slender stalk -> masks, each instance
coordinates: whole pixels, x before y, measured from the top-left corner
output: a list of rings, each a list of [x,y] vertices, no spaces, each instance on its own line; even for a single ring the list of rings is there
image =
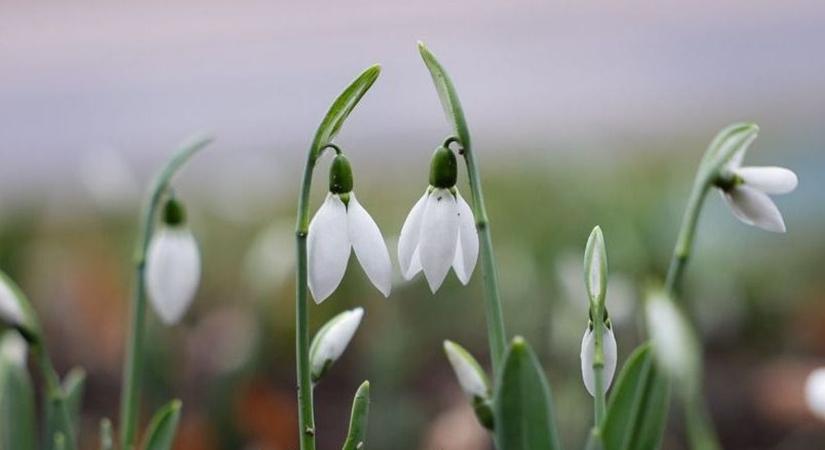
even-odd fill
[[[670,263],[665,284],[665,292],[672,298],[676,298],[683,274],[688,261],[691,254],[699,217],[703,203],[709,189],[709,184],[704,177],[700,176],[695,183],[689,198],[683,218],[681,227]]]
[[[211,138],[202,138],[182,147],[168,162],[156,178],[149,192],[149,197],[142,216],[140,234],[135,251],[135,281],[131,311],[131,325],[124,365],[120,409],[121,449],[130,450],[135,448],[143,364],[143,345],[145,329],[146,291],[144,276],[148,247],[154,231],[155,220],[163,198],[169,186],[170,180],[189,158],[211,142]]]
[[[688,436],[693,450],[720,450],[721,448],[711,422],[708,416],[705,403],[701,396],[701,392],[696,392],[690,399],[686,400],[684,405],[685,411]]]
[[[65,393],[60,383],[60,379],[53,365],[43,342],[41,341],[31,348],[46,384],[46,401],[50,403],[56,410],[55,412],[60,426],[56,432],[64,435],[64,448],[67,450],[72,450],[76,449],[76,434],[66,406],[65,397]],[[53,445],[53,440],[56,436],[45,436],[46,442],[50,449]]]
[[[604,375],[604,366],[605,362],[603,341],[604,333],[604,327],[603,312],[596,315],[594,319],[594,336],[595,334],[593,367],[594,373],[594,411],[595,427],[600,430],[606,414],[606,393]]]
[[[311,150],[302,179],[302,186],[298,204],[296,232],[297,266],[296,295],[296,370],[298,382],[298,394],[300,441],[300,450],[315,450],[314,406],[309,355],[310,340],[308,326],[307,295],[307,240],[309,217],[309,194],[311,189],[312,175],[315,163],[315,152]]]

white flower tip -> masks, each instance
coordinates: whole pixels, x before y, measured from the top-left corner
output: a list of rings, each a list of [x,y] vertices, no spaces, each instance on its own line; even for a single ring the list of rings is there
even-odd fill
[[[10,332],[4,334],[0,340],[0,358],[7,360],[19,367],[24,367],[26,363],[27,345],[24,339],[19,333],[14,332]]]
[[[820,367],[811,372],[806,381],[805,386],[805,399],[809,409],[819,419],[825,421],[825,367]]]
[[[600,227],[596,226],[591,233],[586,246],[584,263],[585,271],[585,282],[591,302],[603,301],[606,289],[607,267],[607,259],[603,234]]]
[[[25,323],[25,315],[22,307],[20,301],[16,288],[12,286],[13,282],[4,275],[0,273],[0,322],[12,325],[19,325]]]
[[[197,291],[200,279],[200,256],[196,240],[186,228],[174,228],[164,227],[154,235],[148,249],[145,278],[150,301],[158,315],[165,324],[172,325],[179,322],[191,304]]]
[[[697,375],[701,366],[699,348],[696,338],[688,322],[671,299],[662,292],[653,292],[648,298],[646,304],[646,317],[655,356],[660,366],[671,376],[684,381],[688,386],[696,382]]]
[[[486,376],[478,363],[466,349],[451,341],[445,340],[443,344],[444,350],[462,389],[469,397],[477,397],[486,399],[489,395],[489,385]]]

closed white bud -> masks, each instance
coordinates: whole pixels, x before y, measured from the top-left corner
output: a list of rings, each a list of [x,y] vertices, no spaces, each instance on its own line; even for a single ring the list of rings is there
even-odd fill
[[[691,327],[687,320],[675,304],[664,292],[654,291],[648,297],[646,304],[646,314],[647,324],[653,345],[654,354],[660,367],[669,375],[681,383],[683,388],[689,393],[699,386],[699,380],[701,373],[701,361],[699,345]]]
[[[161,229],[154,234],[149,245],[147,257],[145,279],[151,304],[163,322],[168,325],[178,323],[191,304],[197,291],[201,272],[200,255],[197,243],[194,237],[187,227],[183,225],[162,225]]]
[[[472,398],[488,399],[490,395],[490,386],[486,374],[478,363],[468,351],[456,343],[446,340],[443,345],[446,355],[454,371],[460,385],[465,394]]]
[[[805,386],[805,396],[806,402],[811,412],[818,418],[825,421],[825,366],[814,370],[808,377]]]
[[[591,396],[595,396],[595,372],[594,368],[595,352],[595,341],[596,337],[593,329],[588,327],[585,332],[582,341],[580,358],[581,362],[582,378],[587,391]],[[606,393],[612,382],[617,365],[617,344],[613,330],[607,326],[603,326],[602,348],[603,354],[603,389]]]
[[[310,362],[312,378],[315,383],[323,376],[331,365],[340,357],[347,347],[359,326],[364,313],[363,308],[359,307],[341,313],[334,317],[321,328],[313,339],[310,349]]]

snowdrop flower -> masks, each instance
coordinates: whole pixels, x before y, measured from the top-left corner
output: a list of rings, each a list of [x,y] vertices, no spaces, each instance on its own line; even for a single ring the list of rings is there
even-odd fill
[[[825,420],[825,366],[814,370],[808,377],[805,386],[805,398],[810,411],[821,420]]]
[[[768,231],[784,233],[786,229],[783,218],[779,210],[768,194],[784,194],[792,192],[798,184],[798,179],[795,173],[788,169],[780,167],[741,167],[748,145],[743,145],[722,168],[720,179],[716,183],[727,203],[736,217],[746,224],[758,227]],[[751,141],[757,136],[753,134]]]
[[[469,281],[477,261],[479,246],[477,233],[471,208],[458,192],[455,186],[457,177],[457,163],[454,152],[443,146],[435,150],[432,160],[430,176],[430,185],[424,194],[413,207],[402,226],[398,244],[398,257],[402,275],[408,280],[423,270],[431,291],[435,292],[440,287],[451,267],[460,281],[466,285]]]
[[[343,278],[352,248],[371,282],[385,297],[390,295],[392,270],[388,251],[379,228],[372,218],[356,199],[353,189],[353,179],[350,165],[345,156],[339,153],[333,161],[330,172],[329,193],[310,223],[308,231],[308,285],[316,303],[320,303],[333,293]]]
[[[191,304],[197,291],[200,278],[200,255],[197,243],[185,222],[185,212],[182,204],[173,198],[166,203],[163,213],[163,222],[159,230],[154,233],[148,247],[145,277],[149,298],[156,312],[165,324],[172,325],[179,322]]]
[[[462,389],[466,395],[472,398],[480,398],[485,399],[489,397],[490,393],[490,387],[486,375],[478,363],[467,350],[455,343],[448,340],[443,343],[444,350]]]
[[[593,366],[595,355],[595,337],[594,328],[592,324],[586,329],[582,340],[580,357],[581,361],[582,378],[585,385],[586,389],[591,396],[595,396],[595,376]],[[609,320],[608,319],[603,327],[603,337],[602,344],[604,359],[603,375],[604,385],[604,393],[608,390],[612,382],[617,365],[617,344],[613,330]]]
[[[314,382],[318,381],[341,355],[347,347],[359,326],[364,313],[363,308],[359,307],[341,313],[331,319],[320,329],[314,338],[310,347],[310,363],[312,378]]]

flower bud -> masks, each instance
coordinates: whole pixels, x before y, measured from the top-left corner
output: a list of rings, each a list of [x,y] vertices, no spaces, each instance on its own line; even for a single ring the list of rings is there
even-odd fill
[[[351,166],[347,158],[342,154],[337,154],[334,158],[330,167],[329,186],[329,191],[335,194],[345,194],[351,192],[353,189],[353,178]]]
[[[459,345],[451,341],[447,340],[443,344],[446,355],[453,369],[461,387],[465,394],[472,398],[478,398],[487,399],[490,394],[490,387],[485,373],[478,363],[468,351]]]
[[[315,336],[310,347],[310,359],[311,373],[313,382],[319,381],[329,368],[341,355],[347,347],[359,326],[364,312],[363,308],[359,307],[341,313],[335,316],[322,327]]]
[[[603,305],[605,297],[607,285],[607,259],[603,233],[598,225],[592,231],[587,242],[584,259],[584,278],[592,310],[599,311]]]
[[[26,340],[32,341],[36,339],[39,332],[39,326],[26,297],[20,290],[16,283],[12,280],[4,273],[0,271],[0,324],[4,324],[18,329]]]
[[[197,291],[201,273],[200,254],[196,240],[185,224],[185,211],[181,203],[174,199],[169,199],[163,208],[163,224],[159,230],[154,233],[148,246],[145,276],[145,281],[152,306],[165,324],[172,325],[179,322],[191,304]]]
[[[688,321],[672,300],[663,291],[654,291],[648,295],[646,303],[646,312],[647,324],[653,345],[654,354],[659,365],[663,371],[680,383],[684,393],[690,395],[698,389],[701,372],[701,360],[699,344]]]
[[[449,149],[443,146],[439,146],[435,151],[432,158],[430,171],[429,184],[434,187],[448,189],[455,186],[457,178],[457,160],[455,154]]]

